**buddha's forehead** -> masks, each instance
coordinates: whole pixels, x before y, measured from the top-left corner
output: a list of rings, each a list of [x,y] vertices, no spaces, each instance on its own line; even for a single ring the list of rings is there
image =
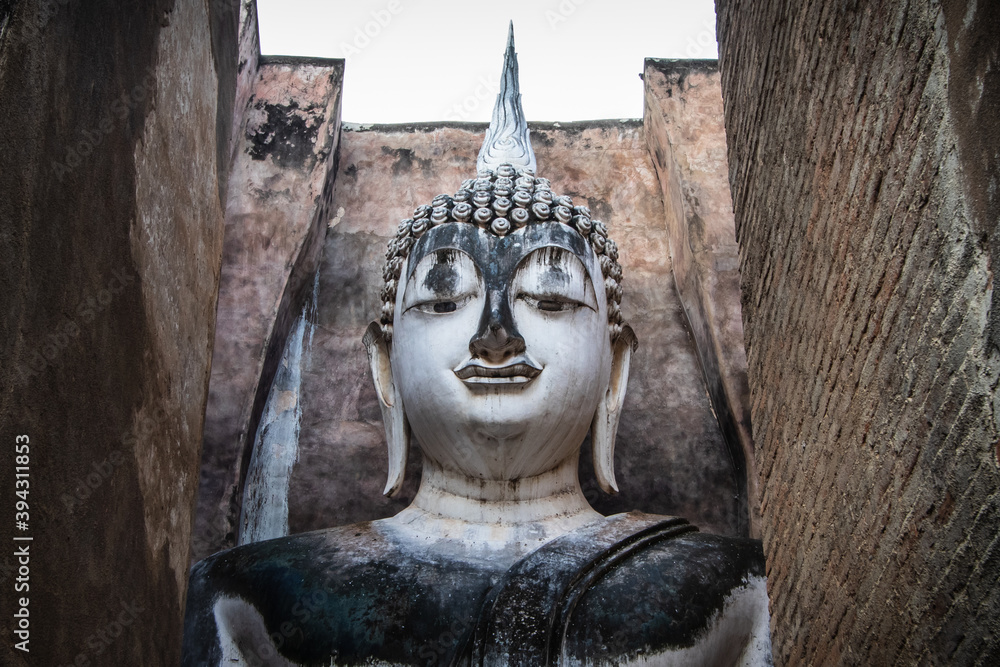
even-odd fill
[[[420,237],[411,250],[405,279],[407,283],[424,257],[441,250],[457,250],[468,254],[480,269],[488,283],[498,286],[509,282],[521,261],[533,252],[542,248],[551,247],[560,248],[575,255],[582,263],[595,286],[601,284],[601,274],[593,252],[582,236],[564,224],[556,222],[548,222],[527,225],[505,236],[500,237],[474,225],[463,223],[448,223],[436,226]]]

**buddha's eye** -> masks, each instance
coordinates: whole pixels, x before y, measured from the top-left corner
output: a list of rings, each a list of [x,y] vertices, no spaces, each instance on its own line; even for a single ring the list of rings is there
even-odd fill
[[[534,295],[526,293],[520,293],[517,298],[522,300],[530,306],[538,310],[546,312],[558,312],[574,310],[584,306],[585,304],[566,296],[560,296],[556,299],[554,295]]]
[[[469,303],[475,296],[475,294],[468,294],[455,297],[440,299],[431,299],[413,304],[410,308],[415,309],[421,312],[435,314],[446,314],[455,312],[461,309]]]

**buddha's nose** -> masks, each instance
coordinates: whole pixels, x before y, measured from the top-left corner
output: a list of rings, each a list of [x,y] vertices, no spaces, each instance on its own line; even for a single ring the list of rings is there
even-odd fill
[[[514,325],[511,311],[503,294],[490,293],[477,333],[470,341],[469,348],[472,355],[493,364],[498,364],[513,356],[523,353],[526,349],[525,342]]]

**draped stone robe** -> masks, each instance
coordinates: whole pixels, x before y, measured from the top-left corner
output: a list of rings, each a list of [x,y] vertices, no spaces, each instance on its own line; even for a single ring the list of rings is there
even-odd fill
[[[191,572],[185,627],[184,665],[524,665],[771,665],[763,557],[759,541],[701,533],[681,519],[632,512],[605,518],[546,543],[508,567],[509,553],[484,556],[456,543],[404,534],[389,521],[369,522],[254,543],[221,552],[197,564]]]

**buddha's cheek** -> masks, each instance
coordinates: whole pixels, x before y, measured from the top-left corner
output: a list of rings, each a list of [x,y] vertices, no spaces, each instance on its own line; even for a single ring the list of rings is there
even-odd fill
[[[519,307],[515,312],[520,331],[526,342],[528,353],[545,369],[521,395],[522,403],[509,413],[512,418],[519,412],[529,426],[525,431],[524,456],[534,456],[539,473],[550,468],[574,452],[588,432],[599,402],[606,394],[610,373],[611,350],[605,314],[587,309],[553,315],[523,313]]]
[[[606,383],[610,370],[611,351],[606,316],[603,309],[596,311],[583,307],[567,312],[548,313],[535,310],[526,304],[517,303],[513,310],[518,329],[525,342],[527,355],[544,367],[544,371],[538,379],[547,375],[544,385],[550,393],[568,392],[582,399],[589,396],[592,401],[596,385]]]
[[[399,390],[408,420],[422,448],[437,460],[441,458],[437,451],[461,439],[461,420],[457,417],[468,409],[469,392],[453,370],[468,357],[469,340],[474,333],[482,303],[477,300],[457,312],[438,315],[411,310],[396,316],[391,354],[393,380]]]

